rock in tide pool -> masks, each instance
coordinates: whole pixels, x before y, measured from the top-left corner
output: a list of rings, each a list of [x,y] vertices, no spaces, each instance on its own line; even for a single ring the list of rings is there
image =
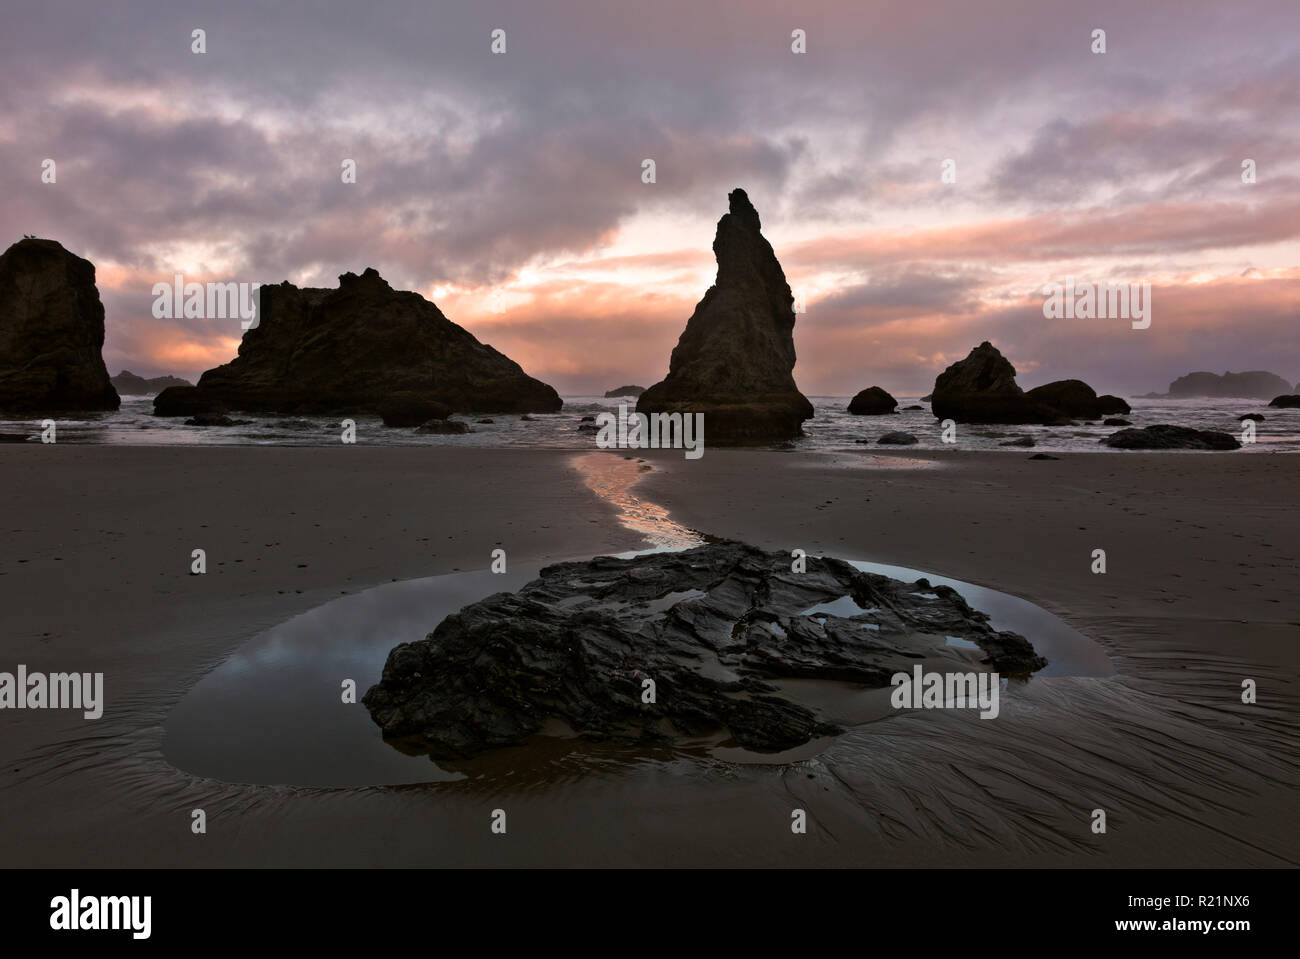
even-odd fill
[[[823,680],[886,688],[895,672],[909,673],[923,659],[934,668],[1025,676],[1047,665],[1025,638],[995,630],[952,589],[920,580],[912,584],[857,570],[841,560],[808,557],[806,572],[793,573],[788,552],[765,552],[738,542],[719,542],[684,551],[553,565],[516,593],[498,593],[445,618],[423,641],[400,644],[390,652],[380,681],[362,699],[384,734],[440,758],[470,757],[494,748],[523,743],[550,721],[559,720],[581,737],[624,742],[676,742],[724,731],[734,743],[754,751],[777,752],[841,731],[775,683],[786,679]],[[946,642],[950,636],[976,644],[979,654],[966,654]],[[655,702],[642,702],[646,679],[655,682]]]
[[[729,211],[719,221],[713,247],[718,266],[717,280],[699,303],[671,355],[668,377],[643,392],[637,401],[637,412],[704,413],[707,443],[763,443],[794,438],[802,434],[801,423],[814,415],[813,405],[799,392],[791,372],[795,364],[793,295],[770,244],[761,234],[759,217],[743,189],[735,189],[729,194]]]
[[[338,289],[298,288],[288,283],[260,287],[258,324],[245,332],[236,359],[204,373],[195,387],[171,387],[156,396],[155,413],[164,416],[240,411],[299,414],[348,414],[395,412],[399,422],[417,425],[420,411],[411,408],[416,401],[460,412],[499,412],[558,411],[563,403],[553,388],[525,374],[519,365],[458,326],[418,293],[393,290],[373,268],[360,275],[343,273]],[[405,397],[394,411],[392,397]]]
[[[14,243],[0,257],[0,411],[26,412],[107,411],[119,409],[120,399],[110,380],[101,352],[105,336],[104,312],[95,281],[95,267],[89,261],[71,253],[54,240],[26,238]]]
[[[1140,429],[1135,428],[1122,430],[1103,439],[1099,442],[1114,448],[1136,450],[1163,449],[1215,450],[1235,450],[1240,448],[1240,442],[1230,434],[1214,431],[1202,431],[1191,428],[1164,424],[1159,424]]]

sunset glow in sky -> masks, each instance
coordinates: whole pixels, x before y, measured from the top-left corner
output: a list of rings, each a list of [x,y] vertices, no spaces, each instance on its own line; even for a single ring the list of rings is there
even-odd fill
[[[805,312],[796,319],[797,383],[807,395],[850,394],[874,383],[901,394],[928,392],[937,371],[989,338],[1016,364],[1023,387],[1076,375],[1104,392],[1148,392],[1191,370],[1263,369],[1300,379],[1300,2],[993,1],[940,3],[587,2],[226,3],[202,12],[161,0],[120,6],[46,2],[10,20],[0,40],[0,246],[35,233],[93,261],[108,317],[105,359],[110,371],[193,376],[235,355],[239,320],[155,320],[150,289],[173,277],[336,286],[339,273],[375,266],[392,285],[431,297],[447,316],[567,395],[662,379],[671,349],[715,273],[710,244],[730,188],[745,187]],[[1041,287],[1066,279],[1153,284],[1152,328],[1136,332],[1123,320],[1045,320]],[[506,29],[507,53],[489,52],[492,29]],[[793,29],[807,31],[807,54],[790,52]],[[57,161],[57,184],[40,182],[43,159]],[[191,53],[192,29],[206,30],[207,53]],[[657,183],[641,183],[642,159],[656,160]],[[343,159],[357,161],[357,183],[340,182]],[[1095,28],[1106,30],[1107,53],[1090,52]],[[1242,183],[1242,160],[1255,160],[1257,183]],[[957,182],[941,183],[941,163],[955,160]]]

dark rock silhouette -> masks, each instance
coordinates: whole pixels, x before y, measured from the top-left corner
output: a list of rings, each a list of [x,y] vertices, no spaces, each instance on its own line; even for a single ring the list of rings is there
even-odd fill
[[[633,385],[626,385],[621,387],[607,391],[604,395],[605,398],[629,397],[638,397],[645,392],[645,387]]]
[[[644,391],[636,406],[641,413],[665,412],[704,413],[708,441],[716,443],[768,442],[802,435],[801,423],[813,416],[813,406],[799,391],[791,374],[796,360],[792,334],[795,321],[793,297],[781,267],[768,241],[762,236],[759,217],[743,189],[733,190],[729,196],[729,211],[719,221],[713,247],[718,266],[717,280],[699,303],[672,353],[667,378]]]
[[[773,685],[772,680],[801,678],[886,688],[895,672],[909,673],[922,656],[930,669],[967,672],[978,668],[1023,677],[1047,664],[1021,635],[996,631],[952,589],[922,580],[910,584],[857,570],[840,560],[809,557],[805,572],[791,572],[789,553],[764,551],[736,542],[720,542],[684,551],[553,565],[516,593],[499,593],[448,616],[422,641],[397,645],[389,654],[380,680],[362,699],[384,734],[438,757],[469,757],[497,747],[522,744],[551,720],[561,720],[583,738],[629,742],[671,742],[726,730],[734,742],[752,750],[777,752],[841,730],[823,716],[815,695],[802,702],[795,691]],[[863,613],[812,612],[812,607],[848,597]],[[950,635],[976,644],[983,667],[945,642]],[[643,702],[644,681],[652,678],[658,691],[655,702]]]
[[[910,433],[902,431],[892,431],[881,436],[877,441],[878,444],[891,445],[910,445],[917,444],[918,440],[916,436]]]
[[[259,412],[352,414],[377,412],[395,393],[411,393],[456,411],[495,412],[558,411],[563,403],[553,388],[525,374],[519,365],[446,318],[435,305],[414,292],[394,291],[374,269],[367,269],[362,275],[342,274],[339,289],[300,289],[288,283],[261,287],[258,324],[245,333],[235,360],[204,373],[196,387],[166,389],[155,400],[155,412],[163,416],[239,410]]]
[[[1075,378],[1054,382],[1029,390],[1025,395],[1032,401],[1043,404],[1065,417],[1095,418],[1113,414],[1127,414],[1131,412],[1129,404],[1118,397],[1111,395],[1098,396],[1089,385]]]
[[[0,410],[18,412],[97,411],[118,409],[120,402],[101,355],[104,338],[104,311],[95,282],[95,268],[90,262],[67,251],[55,240],[26,238],[13,244],[0,257]]]
[[[1210,372],[1199,371],[1188,374],[1173,381],[1166,396],[1170,398],[1183,398],[1206,397],[1228,398],[1232,397],[1265,399],[1290,390],[1290,383],[1279,376],[1266,371],[1226,372],[1220,376]]]
[[[1254,413],[1249,413],[1241,415],[1240,420],[1244,421],[1248,420],[1256,422],[1262,422],[1266,420],[1265,415]]]
[[[1300,395],[1294,394],[1278,396],[1271,400],[1268,406],[1274,408],[1300,408]]]
[[[1104,420],[1102,425],[1109,426],[1131,426],[1131,421],[1118,417],[1114,418],[1108,418]]]
[[[853,397],[848,406],[848,413],[858,415],[880,415],[893,413],[898,405],[896,399],[884,389],[877,386],[871,386],[861,391]]]
[[[409,391],[398,391],[387,396],[378,405],[378,412],[385,426],[396,427],[418,427],[431,420],[446,420],[453,412],[450,406],[428,398],[425,394]]]
[[[1044,404],[1028,399],[1016,382],[1016,369],[991,343],[985,341],[970,351],[966,358],[947,367],[937,378],[931,397],[931,411],[938,418],[973,423],[1050,423],[1062,419],[1061,415]]]
[[[155,395],[165,389],[173,386],[186,387],[193,386],[189,382],[181,378],[168,375],[151,378],[144,378],[125,370],[112,377],[111,381],[119,396],[144,396]]]
[[[1102,439],[1101,443],[1114,448],[1136,450],[1184,449],[1194,450],[1233,450],[1241,448],[1240,442],[1230,434],[1214,431],[1203,431],[1185,427],[1162,424],[1139,429],[1125,429]]]
[[[931,411],[939,419],[952,419],[959,422],[991,424],[1046,424],[1063,423],[1074,417],[1098,418],[1109,414],[1130,412],[1129,404],[1112,395],[1098,396],[1092,388],[1080,380],[1062,380],[1040,386],[1026,393],[1017,385],[1015,368],[991,343],[985,341],[972,350],[966,358],[951,365],[938,376],[931,397]]]

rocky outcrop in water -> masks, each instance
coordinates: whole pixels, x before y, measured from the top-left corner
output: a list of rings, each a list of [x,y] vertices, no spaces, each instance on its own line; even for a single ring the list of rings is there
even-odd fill
[[[1271,400],[1268,406],[1274,408],[1300,408],[1300,395],[1291,394],[1289,395],[1280,395]]]
[[[1111,414],[1131,412],[1125,400],[1111,395],[1098,396],[1092,388],[1080,380],[1064,380],[1046,384],[1026,392],[1016,384],[1016,369],[990,342],[984,341],[970,352],[966,358],[951,365],[938,376],[931,397],[931,410],[937,418],[977,424],[1052,424],[1068,422],[1072,417],[1095,418]]]
[[[1088,384],[1076,379],[1051,382],[1030,390],[1025,394],[1028,399],[1047,407],[1064,417],[1097,418],[1115,414],[1127,414],[1132,412],[1129,404],[1121,398],[1109,394],[1098,396]]]
[[[736,189],[729,196],[729,211],[719,221],[713,247],[718,266],[717,280],[699,303],[671,355],[668,377],[644,391],[637,403],[638,412],[703,413],[709,443],[762,443],[801,436],[801,423],[813,416],[813,406],[799,391],[791,374],[796,360],[792,333],[795,322],[792,293],[770,244],[762,235],[760,221],[744,190]]]
[[[605,398],[630,397],[638,397],[645,392],[645,387],[633,385],[626,385],[621,387],[607,391],[604,395]]]
[[[848,406],[847,410],[850,414],[859,415],[881,415],[894,413],[898,404],[896,399],[881,387],[871,386],[861,391],[853,397]]]
[[[191,383],[181,378],[168,375],[151,378],[144,378],[125,370],[112,377],[111,381],[119,396],[146,396],[155,395],[163,390],[173,386],[186,387],[192,387]]]
[[[1233,436],[1222,432],[1197,430],[1192,428],[1165,424],[1159,424],[1144,428],[1124,429],[1099,441],[1112,448],[1135,450],[1161,450],[1176,449],[1199,450],[1238,450],[1242,444]]]
[[[235,410],[255,412],[352,414],[377,413],[395,393],[406,393],[457,411],[495,412],[558,411],[563,403],[553,388],[525,374],[519,365],[446,318],[435,305],[416,293],[393,290],[374,269],[367,269],[362,275],[342,274],[339,289],[300,289],[288,283],[261,287],[257,325],[245,332],[235,360],[204,373],[196,387],[166,389],[154,401],[158,415],[187,415]]]
[[[26,238],[10,246],[0,257],[0,411],[23,412],[103,411],[118,409],[120,402],[101,356],[105,333],[104,311],[95,282],[95,268],[90,262],[67,251],[55,240]]]
[[[546,567],[538,578],[515,593],[499,593],[447,617],[422,641],[400,644],[390,652],[380,680],[362,700],[385,735],[443,758],[467,757],[498,747],[521,743],[556,719],[583,737],[630,742],[672,742],[724,731],[734,743],[755,751],[779,751],[840,731],[808,703],[776,684],[785,679],[815,679],[880,688],[924,659],[931,669],[966,672],[983,669],[1022,677],[1046,665],[1021,635],[996,631],[952,589],[921,580],[910,584],[857,570],[843,561],[808,557],[805,572],[792,572],[788,552],[768,553],[740,543],[720,542],[680,552],[657,553],[626,560],[607,557]],[[980,648],[972,656],[947,644],[947,636],[968,640]],[[653,681],[654,701],[645,701],[648,680]]]
[[[1188,374],[1173,381],[1166,396],[1170,398],[1248,398],[1265,399],[1290,390],[1290,382],[1277,375],[1266,371],[1226,372],[1220,376],[1211,372],[1198,371]]]
[[[1044,405],[1028,399],[1017,383],[1015,367],[990,343],[985,341],[970,351],[966,358],[947,367],[937,378],[931,397],[931,411],[938,418],[973,423],[1051,423],[1062,417]]]

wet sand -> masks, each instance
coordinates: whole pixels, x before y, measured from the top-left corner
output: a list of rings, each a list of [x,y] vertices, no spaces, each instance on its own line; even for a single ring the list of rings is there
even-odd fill
[[[990,722],[959,710],[919,712],[854,729],[817,758],[788,765],[739,765],[589,746],[521,756],[510,774],[428,785],[335,789],[233,785],[180,773],[161,754],[163,724],[170,710],[201,677],[262,631],[341,594],[392,581],[486,567],[497,545],[521,564],[649,546],[585,483],[564,452],[511,450],[38,447],[0,447],[0,485],[7,504],[0,578],[7,642],[2,669],[105,671],[105,718],[42,709],[0,712],[0,861],[10,865],[823,865],[1274,866],[1300,862],[1296,827],[1300,584],[1297,580],[1295,458],[1282,455],[1065,454],[1059,462],[1029,462],[1024,454],[810,455],[711,450],[699,461],[658,453],[633,490],[653,519],[660,506],[681,526],[770,548],[807,550],[920,568],[1004,591],[1045,607],[1107,648],[1116,676],[1034,680]],[[189,576],[191,549],[207,549],[209,574]],[[791,809],[808,810],[808,835],[790,833]],[[1240,703],[1241,679],[1258,681],[1259,704]],[[1092,549],[1106,549],[1109,573],[1090,573]],[[193,808],[207,811],[207,835],[189,832]],[[505,837],[488,829],[494,808],[509,814]],[[1108,833],[1091,832],[1092,809],[1107,810]]]

